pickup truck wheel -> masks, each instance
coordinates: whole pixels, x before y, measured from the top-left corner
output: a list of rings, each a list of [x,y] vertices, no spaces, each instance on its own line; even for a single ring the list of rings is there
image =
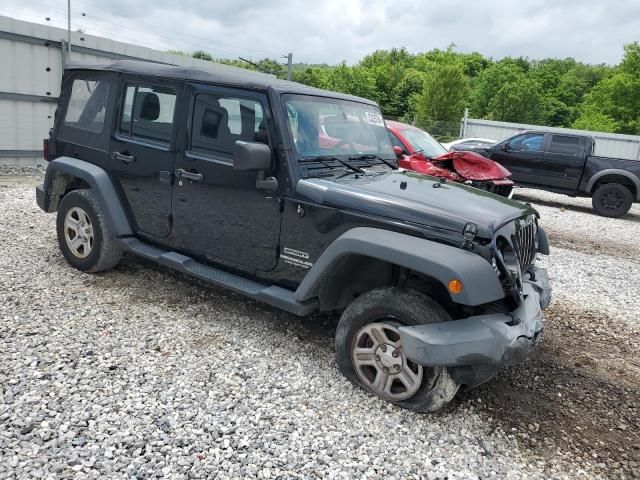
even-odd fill
[[[398,331],[400,326],[440,322],[450,320],[450,316],[439,304],[429,297],[418,292],[396,288],[382,288],[365,293],[350,304],[340,318],[335,337],[337,363],[341,371],[351,382],[376,395],[401,407],[420,412],[432,412],[439,409],[454,397],[459,387],[451,378],[446,367],[431,368],[417,365],[405,356]]]
[[[109,228],[106,218],[94,193],[89,189],[72,190],[65,195],[60,203],[57,214],[57,235],[59,245],[64,257],[71,265],[79,270],[89,272],[97,272],[107,270],[115,266],[122,256],[122,252]]]
[[[595,211],[600,215],[607,217],[620,217],[628,212],[633,202],[633,196],[631,191],[626,186],[615,183],[607,183],[599,186],[594,193],[592,199],[592,204]]]

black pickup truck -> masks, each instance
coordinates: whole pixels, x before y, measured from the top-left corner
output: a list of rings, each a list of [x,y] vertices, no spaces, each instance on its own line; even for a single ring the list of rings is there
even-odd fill
[[[591,196],[593,208],[598,214],[609,217],[620,217],[628,212],[633,202],[640,200],[640,161],[593,155],[595,142],[591,136],[539,131],[525,131],[516,134],[488,148],[478,148],[473,150],[503,165],[513,173],[511,179],[520,185],[542,189],[573,196]]]

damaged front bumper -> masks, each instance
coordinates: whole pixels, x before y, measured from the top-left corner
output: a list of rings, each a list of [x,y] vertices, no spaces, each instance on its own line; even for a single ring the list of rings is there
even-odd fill
[[[432,367],[441,366],[454,368],[450,370],[460,383],[476,385],[490,378],[500,366],[518,363],[526,360],[537,343],[543,328],[543,319],[542,310],[548,306],[551,298],[551,291],[546,269],[534,268],[533,273],[523,284],[523,301],[514,311],[507,313],[495,313],[470,317],[464,319],[438,323],[401,327],[399,331],[404,351],[408,358],[418,364]]]

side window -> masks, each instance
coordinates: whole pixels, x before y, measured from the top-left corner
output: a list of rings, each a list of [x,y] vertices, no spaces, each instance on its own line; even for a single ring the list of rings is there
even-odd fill
[[[404,152],[406,150],[404,146],[394,133],[390,132],[389,131],[390,135],[391,141],[393,147],[397,146],[403,149]]]
[[[170,143],[172,135],[176,97],[175,90],[164,87],[156,87],[127,85],[122,108],[119,131],[125,135],[152,140],[164,143]]]
[[[579,137],[572,136],[558,135],[553,135],[551,143],[549,150],[550,153],[556,153],[568,155],[577,155],[580,141]]]
[[[200,153],[232,157],[235,140],[256,142],[269,143],[262,105],[256,100],[209,94],[198,94],[195,99],[191,135],[191,150]]]
[[[517,151],[541,151],[544,141],[544,134],[526,134],[513,138],[509,143],[510,149]]]
[[[109,92],[109,85],[108,81],[76,79],[72,82],[71,94],[65,115],[64,124],[67,126],[96,133],[102,133],[104,126],[106,109],[108,104]]]

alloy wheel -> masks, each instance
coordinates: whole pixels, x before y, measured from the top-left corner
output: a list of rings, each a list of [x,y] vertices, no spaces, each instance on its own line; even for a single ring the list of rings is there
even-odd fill
[[[94,242],[94,232],[91,220],[86,211],[79,207],[73,207],[66,214],[64,222],[64,236],[67,246],[73,255],[79,258],[85,258],[89,256],[92,250]]]
[[[361,382],[377,395],[393,401],[400,401],[408,399],[416,393],[422,384],[424,372],[423,367],[414,363],[405,356],[402,347],[399,333],[397,327],[401,326],[396,322],[387,322],[383,321],[367,324],[355,334],[352,351],[352,359],[355,371]]]

